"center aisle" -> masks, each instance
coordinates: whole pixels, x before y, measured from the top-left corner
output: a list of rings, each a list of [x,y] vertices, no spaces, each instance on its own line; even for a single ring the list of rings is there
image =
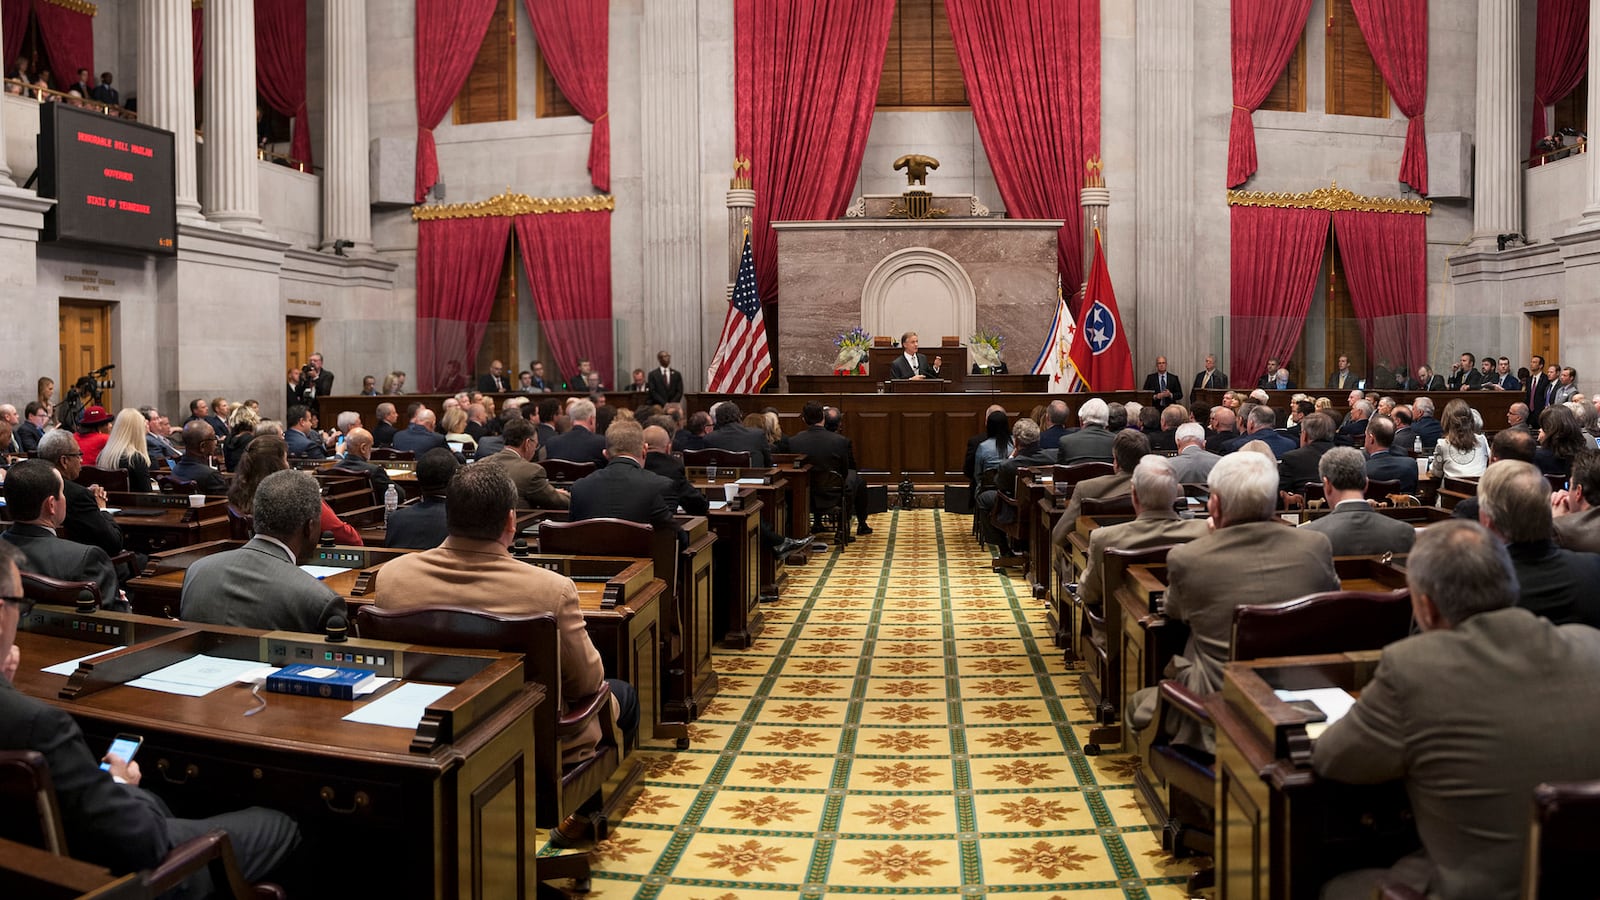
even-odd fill
[[[896,894],[931,897],[980,896],[1177,899],[1193,864],[1168,857],[1136,809],[1129,758],[1081,754],[1089,713],[1046,630],[1043,604],[1031,598],[1021,581],[989,572],[989,554],[969,537],[970,518],[920,509],[875,517],[876,534],[794,569],[782,600],[766,606],[767,631],[747,651],[715,653],[721,691],[692,729],[692,749],[681,753],[644,748],[645,791],[594,853],[593,899],[750,900]]]

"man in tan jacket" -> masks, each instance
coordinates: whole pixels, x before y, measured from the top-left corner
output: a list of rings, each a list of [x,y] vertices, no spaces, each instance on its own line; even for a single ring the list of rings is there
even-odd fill
[[[1180,519],[1173,506],[1180,493],[1180,486],[1171,463],[1161,455],[1149,455],[1140,460],[1132,475],[1132,499],[1136,517],[1132,521],[1097,528],[1091,533],[1086,568],[1080,581],[1079,596],[1089,607],[1100,608],[1104,603],[1103,578],[1104,556],[1107,549],[1140,550],[1185,543],[1207,535],[1211,529],[1205,519]]]
[[[539,448],[536,426],[524,418],[513,418],[504,425],[502,435],[506,448],[486,458],[482,462],[501,467],[516,487],[520,508],[543,509],[568,509],[570,505],[570,493],[551,486],[544,468],[533,460]]]

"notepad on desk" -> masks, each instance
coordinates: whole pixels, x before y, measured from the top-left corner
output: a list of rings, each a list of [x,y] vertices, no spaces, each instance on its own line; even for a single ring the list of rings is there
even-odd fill
[[[1274,692],[1277,697],[1287,703],[1305,702],[1314,706],[1326,717],[1324,721],[1307,723],[1306,729],[1307,736],[1314,740],[1320,737],[1321,733],[1344,716],[1356,702],[1354,697],[1343,689],[1335,687],[1297,691],[1278,690]]]
[[[392,478],[399,477],[403,477],[411,474],[411,470],[394,468],[386,468],[384,471]]]
[[[709,502],[709,509],[714,511],[723,509],[728,506],[727,502],[723,500],[713,500]]]
[[[347,567],[342,567],[322,566],[311,564],[303,564],[298,567],[315,578],[322,580],[351,570]]]
[[[63,662],[54,665],[42,668],[41,672],[69,677],[75,673],[80,663],[126,649],[126,645],[122,645]]]
[[[129,686],[185,696],[204,696],[219,688],[234,682],[241,674],[258,670],[261,666],[259,659],[239,660],[199,654],[128,682]]]
[[[384,696],[364,705],[342,718],[346,721],[410,729],[417,727],[430,704],[452,691],[453,686],[406,682]]]

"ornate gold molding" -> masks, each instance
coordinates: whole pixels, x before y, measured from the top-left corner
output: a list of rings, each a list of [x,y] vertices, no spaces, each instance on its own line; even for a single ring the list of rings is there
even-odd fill
[[[565,198],[537,198],[508,191],[494,197],[472,203],[414,206],[412,210],[412,219],[418,221],[503,216],[511,217],[529,214],[563,213],[593,211],[612,211],[615,207],[614,197],[605,195]]]
[[[1228,205],[1272,208],[1317,209],[1332,211],[1359,211],[1431,215],[1432,204],[1430,200],[1362,196],[1341,188],[1334,182],[1331,186],[1303,193],[1276,193],[1229,190],[1227,194]]]
[[[91,17],[97,15],[97,6],[93,3],[82,0],[45,0],[50,4],[58,6],[74,12],[82,13]]]
[[[1084,188],[1101,188],[1105,187],[1103,175],[1103,162],[1099,156],[1092,156],[1086,162],[1085,166],[1086,174]]]

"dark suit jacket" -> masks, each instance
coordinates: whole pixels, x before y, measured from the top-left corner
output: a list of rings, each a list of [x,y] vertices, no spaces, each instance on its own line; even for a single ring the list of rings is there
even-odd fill
[[[14,431],[14,436],[23,451],[31,453],[36,452],[38,443],[42,438],[44,432],[30,421],[23,420]]]
[[[1176,451],[1175,429],[1171,430],[1159,430],[1148,434],[1152,451]]]
[[[812,426],[789,438],[789,445],[792,452],[806,455],[810,463],[820,469],[826,469],[843,477],[856,468],[851,440],[846,436],[826,430],[822,425]]]
[[[1522,590],[1517,605],[1559,624],[1578,623],[1600,628],[1600,596],[1594,592],[1594,586],[1600,583],[1600,555],[1557,548],[1553,540],[1509,544],[1508,549]]]
[[[1390,552],[1397,554],[1407,554],[1415,541],[1416,529],[1411,525],[1383,515],[1375,510],[1364,500],[1341,502],[1332,512],[1307,524],[1303,527],[1323,534],[1329,538],[1334,556],[1375,555]]]
[[[1154,399],[1153,403],[1158,409],[1181,401],[1183,396],[1181,377],[1169,371],[1166,375],[1166,388],[1173,396],[1169,399]],[[1153,372],[1148,374],[1144,382],[1143,390],[1155,393],[1160,391],[1160,374]]]
[[[165,812],[152,794],[133,786],[115,783],[109,774],[99,769],[99,762],[73,718],[65,712],[19,692],[10,682],[0,677],[0,750],[34,750],[43,754],[48,765],[65,834],[74,858],[106,867],[119,874],[155,867],[172,847]],[[24,659],[22,665],[38,665],[40,661]]]
[[[443,435],[415,423],[394,434],[391,446],[398,451],[412,451],[418,459],[429,450],[446,447],[446,442]]]
[[[680,507],[689,515],[705,515],[709,510],[709,499],[687,480],[684,464],[669,454],[652,452],[645,456],[645,469],[668,480],[672,485],[669,502],[676,498],[675,508]]]
[[[211,555],[192,564],[185,575],[180,603],[180,618],[187,621],[265,629],[278,629],[311,633],[324,633],[329,619],[335,615],[348,617],[345,601],[317,579],[299,568],[278,545],[257,536],[238,549]]]
[[[656,405],[664,405],[670,402],[681,402],[684,397],[684,388],[682,375],[677,369],[669,369],[670,377],[664,377],[660,368],[656,367],[647,374],[646,384],[650,402]]]
[[[507,378],[503,375],[498,378],[488,373],[479,376],[477,383],[477,390],[483,393],[499,393],[508,391],[510,387]]]
[[[1264,375],[1258,379],[1257,388],[1268,390],[1293,390],[1296,386],[1292,378],[1287,381],[1285,387],[1281,388],[1277,387],[1275,379]]]
[[[1443,434],[1443,427],[1436,418],[1430,415],[1416,418],[1411,427],[1412,433],[1417,437],[1421,438],[1423,447],[1425,451],[1431,452]]]
[[[309,459],[327,459],[327,452],[320,435],[315,432],[302,432],[297,429],[291,428],[285,432],[284,436],[290,456]]]
[[[1240,434],[1236,431],[1208,431],[1205,443],[1205,450],[1220,455],[1230,452],[1229,446]]]
[[[1364,437],[1368,423],[1367,419],[1349,421],[1341,425],[1336,432],[1337,437],[1344,445],[1359,447],[1364,443]]]
[[[751,455],[751,465],[755,467],[768,467],[772,465],[772,459],[765,433],[738,423],[733,423],[716,428],[704,437],[706,448],[719,448],[737,452],[742,451],[749,451]]]
[[[1058,463],[1063,464],[1090,461],[1112,461],[1112,446],[1116,436],[1103,425],[1086,425],[1075,432],[1065,435],[1058,443]]]
[[[1280,476],[1279,490],[1303,495],[1305,489],[1305,484],[1309,482],[1320,483],[1321,479],[1318,468],[1321,457],[1336,445],[1331,441],[1316,441],[1288,452],[1282,454],[1279,468]]]
[[[658,526],[672,525],[676,498],[671,481],[657,474],[643,470],[637,462],[627,457],[619,457],[609,465],[577,481],[572,485],[569,519],[573,521],[609,517]]]
[[[1517,608],[1476,614],[1451,629],[1427,632],[1390,644],[1354,707],[1316,741],[1311,764],[1320,777],[1352,783],[1375,783],[1403,779],[1422,844],[1435,872],[1426,888],[1431,898],[1517,898],[1528,836],[1529,799],[1536,784],[1589,779],[1595,776],[1595,748],[1600,742],[1600,706],[1582,699],[1600,679],[1600,632],[1579,626],[1555,627]]]
[[[330,370],[323,369],[316,380],[315,385],[316,397],[320,398],[331,394],[335,376]]]
[[[1464,384],[1469,389],[1476,389],[1480,387],[1483,379],[1481,372],[1474,368],[1465,373],[1458,368],[1453,370],[1447,381],[1448,390],[1459,390]]]
[[[1340,383],[1340,374],[1336,370],[1328,374],[1326,381],[1326,388],[1345,391],[1357,389],[1362,377],[1352,370],[1345,373],[1343,383]]]
[[[1417,386],[1415,390],[1424,391],[1442,391],[1447,389],[1447,383],[1445,378],[1435,372],[1426,383],[1417,382],[1413,379]]]
[[[1282,460],[1287,453],[1297,449],[1297,444],[1293,440],[1274,429],[1263,429],[1252,433],[1238,435],[1224,445],[1223,453],[1230,453],[1238,451],[1246,444],[1254,440],[1261,440],[1271,448],[1278,459]]]
[[[368,475],[374,487],[374,503],[381,504],[388,487],[395,486],[400,503],[405,501],[405,489],[394,483],[383,466],[347,454],[334,466],[330,467],[330,471],[341,471]]]
[[[1009,496],[1016,498],[1017,469],[1022,468],[1030,468],[1036,470],[1044,470],[1054,465],[1058,451],[1042,449],[1042,445],[1035,444],[1030,452],[1023,453],[1003,460],[998,464],[995,483],[997,488]]]
[[[1401,493],[1413,493],[1417,490],[1418,468],[1414,459],[1407,455],[1389,451],[1376,453],[1367,458],[1366,469],[1369,480],[1399,481]]]
[[[1520,380],[1513,374],[1508,373],[1504,376],[1496,375],[1484,382],[1483,388],[1487,389],[1493,386],[1497,385],[1503,390],[1520,392],[1522,388]]]
[[[567,432],[555,435],[544,445],[547,459],[557,459],[578,462],[594,462],[600,469],[607,465],[605,454],[605,438],[580,425],[573,425]]]
[[[1537,423],[1540,412],[1547,406],[1549,390],[1551,382],[1540,372],[1533,380],[1526,397],[1530,410],[1530,422]]]
[[[1229,382],[1227,374],[1219,369],[1212,371],[1209,386],[1206,382],[1207,373],[1203,370],[1196,374],[1191,385],[1191,391],[1203,389],[1212,389],[1223,390],[1228,388]]]
[[[671,450],[675,453],[681,453],[685,450],[694,450],[705,449],[706,445],[704,436],[691,433],[687,428],[681,428],[673,434]]]
[[[391,446],[397,431],[392,424],[380,421],[373,426],[372,433],[375,446],[386,447]]]
[[[919,374],[927,378],[936,378],[940,375],[929,363],[925,355],[921,353],[916,354],[917,367],[914,372],[903,353],[895,357],[890,366],[890,378],[895,379],[909,379]]]
[[[96,547],[104,551],[108,557],[121,552],[124,545],[124,536],[112,517],[99,508],[87,487],[67,480],[64,485],[67,504],[66,518],[60,531],[61,536],[71,541]]]
[[[386,531],[385,545],[391,548],[424,550],[439,546],[448,535],[445,498],[435,495],[425,495],[415,503],[397,510],[390,517]]]
[[[102,608],[124,610],[128,607],[119,599],[117,577],[107,553],[99,547],[76,542],[59,537],[46,528],[36,525],[14,524],[2,536],[19,549],[27,559],[26,570],[39,575],[71,581],[94,581],[99,588]]]
[[[194,481],[199,492],[210,495],[226,495],[227,486],[220,474],[205,461],[186,454],[178,459],[173,466],[170,474],[174,477],[185,480]]]

